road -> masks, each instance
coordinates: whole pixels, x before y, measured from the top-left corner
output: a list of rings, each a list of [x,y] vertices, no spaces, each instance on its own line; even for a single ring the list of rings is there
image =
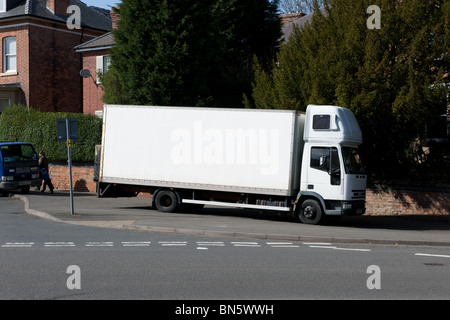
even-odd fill
[[[353,299],[450,299],[450,247],[368,245],[298,242],[294,241],[276,241],[178,235],[120,230],[73,225],[45,220],[25,214],[22,202],[0,197],[0,299],[84,299],[215,300],[219,301],[242,300]]]

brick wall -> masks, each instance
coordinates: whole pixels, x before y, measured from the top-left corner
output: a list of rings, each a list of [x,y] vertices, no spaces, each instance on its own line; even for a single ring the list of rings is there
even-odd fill
[[[372,186],[367,189],[366,215],[450,215],[450,188],[434,189],[415,189],[403,187],[391,187],[378,185]],[[82,166],[72,165],[72,179],[74,191],[85,192],[96,192],[96,185],[93,180],[94,166]],[[67,165],[62,165],[50,164],[49,170],[52,177],[52,181],[56,189],[69,190],[69,171]]]
[[[86,33],[81,36],[81,33],[68,31],[67,28],[55,25],[46,25],[47,28],[36,26],[29,26],[30,52],[30,83],[34,85],[30,87],[30,99],[29,104],[33,107],[42,111],[71,112],[77,113],[82,111],[82,79],[79,73],[82,68],[82,64],[81,55],[74,50],[75,46],[81,43],[92,39],[93,37]]]
[[[91,70],[91,77],[85,78],[83,80],[83,113],[88,114],[95,114],[95,111],[99,110],[103,110],[104,103],[102,99],[104,93],[102,85],[96,83],[97,75],[97,65],[96,57],[109,55],[109,50],[97,50],[83,53],[83,68]]]
[[[96,192],[96,185],[93,179],[94,174],[94,170],[93,166],[84,166],[72,165],[72,176],[73,190],[80,192]],[[70,190],[70,183],[69,170],[68,165],[63,165],[49,164],[49,171],[52,178],[52,182],[55,188],[55,189],[66,190]]]
[[[367,191],[366,206],[368,214],[373,215],[450,215],[450,188],[433,188],[427,189],[383,186],[371,186]]]

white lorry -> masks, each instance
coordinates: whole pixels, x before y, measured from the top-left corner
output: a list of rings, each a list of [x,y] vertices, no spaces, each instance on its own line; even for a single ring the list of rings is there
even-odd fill
[[[362,142],[361,130],[353,113],[343,107],[308,105],[306,113],[296,111],[144,106],[105,105],[103,113],[103,129],[102,144],[96,151],[96,176],[98,196],[134,196],[141,192],[152,193],[154,207],[161,212],[173,212],[179,209],[198,209],[205,205],[272,210],[294,214],[302,223],[319,224],[325,216],[358,215],[365,213],[366,177],[358,152],[358,147]]]

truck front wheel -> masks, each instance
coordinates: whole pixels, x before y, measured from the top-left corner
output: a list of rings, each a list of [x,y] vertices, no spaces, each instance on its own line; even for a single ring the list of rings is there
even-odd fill
[[[302,204],[298,212],[298,217],[301,222],[305,224],[314,224],[314,225],[318,224],[322,221],[323,217],[323,214],[322,209],[318,201],[311,199],[306,199]]]
[[[168,190],[163,190],[159,192],[158,192],[155,198],[155,205],[158,211],[169,213],[173,212],[177,209],[179,205],[178,201],[177,196],[174,191]]]

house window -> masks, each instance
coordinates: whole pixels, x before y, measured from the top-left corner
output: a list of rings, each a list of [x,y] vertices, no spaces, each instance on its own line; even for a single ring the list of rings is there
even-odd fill
[[[100,84],[99,74],[105,75],[108,70],[111,62],[111,60],[110,56],[98,56],[96,57],[97,63],[96,61],[97,67],[96,65],[97,75],[97,84]]]
[[[17,70],[17,66],[16,45],[16,37],[8,37],[3,39],[3,72],[7,73],[8,72],[16,72]]]
[[[6,0],[0,0],[0,12],[6,12]]]

